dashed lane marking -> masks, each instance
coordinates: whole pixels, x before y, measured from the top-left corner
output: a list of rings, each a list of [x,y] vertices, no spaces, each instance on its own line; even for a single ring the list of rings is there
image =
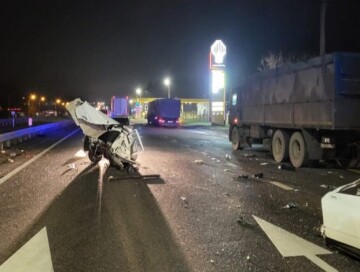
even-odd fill
[[[12,171],[0,179],[0,184],[1,184],[24,169],[32,163],[38,159],[52,149],[65,140],[70,137],[78,131],[80,130],[78,129],[75,130],[63,138],[46,149],[44,150],[40,153],[17,168]]]
[[[279,182],[275,181],[271,181],[270,183],[281,188],[285,190],[289,190],[290,191],[295,189],[291,187]]]

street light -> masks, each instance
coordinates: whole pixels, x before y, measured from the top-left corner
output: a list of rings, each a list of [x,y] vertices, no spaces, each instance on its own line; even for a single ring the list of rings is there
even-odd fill
[[[141,99],[142,89],[141,88],[137,88],[136,91],[136,93],[139,97],[139,102],[141,105]]]
[[[55,104],[55,116],[57,116],[57,104],[61,104],[61,99],[56,99]]]
[[[30,102],[33,101],[37,100],[36,99],[36,94],[30,94],[29,99],[28,107],[29,105],[28,112],[29,117],[32,113],[33,108],[32,110],[32,104],[35,104]]]
[[[168,98],[170,98],[170,88],[171,82],[169,78],[165,78],[164,80],[164,84],[168,87]]]

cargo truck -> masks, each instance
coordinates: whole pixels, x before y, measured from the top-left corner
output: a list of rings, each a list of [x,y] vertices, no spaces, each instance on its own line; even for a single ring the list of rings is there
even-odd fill
[[[147,121],[148,125],[167,126],[175,127],[179,126],[180,110],[181,104],[179,99],[165,98],[160,98],[149,102],[148,106]]]
[[[114,119],[121,124],[125,125],[129,125],[128,106],[128,99],[124,97],[120,97],[114,96],[111,99],[111,108],[110,117]]]
[[[262,143],[270,148],[275,161],[282,162],[290,160],[293,166],[298,168],[312,161],[331,159],[336,159],[345,166],[353,156],[358,156],[360,133],[360,54],[354,53],[337,52],[320,57],[313,58],[306,61],[291,64],[252,75],[245,79],[242,85],[231,93],[229,121],[229,139],[234,150],[256,143]]]

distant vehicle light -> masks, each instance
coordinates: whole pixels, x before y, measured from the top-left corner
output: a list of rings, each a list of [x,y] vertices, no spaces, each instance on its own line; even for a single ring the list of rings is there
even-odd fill
[[[238,123],[238,119],[236,117],[234,120],[235,125],[236,124]]]
[[[157,118],[159,117],[155,116],[155,120],[159,119]]]

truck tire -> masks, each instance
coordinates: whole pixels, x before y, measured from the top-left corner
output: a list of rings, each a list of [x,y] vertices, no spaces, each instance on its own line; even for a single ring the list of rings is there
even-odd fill
[[[233,128],[231,132],[231,138],[232,146],[233,150],[237,150],[241,149],[240,135],[239,132],[238,128],[236,126],[234,127]]]
[[[298,168],[306,164],[308,160],[308,156],[306,144],[303,135],[299,132],[294,132],[291,137],[290,139],[289,146],[289,152],[290,160],[292,164],[295,168]]]
[[[279,162],[288,161],[289,157],[289,135],[286,131],[282,130],[276,130],[272,138],[272,153],[274,158],[276,162]]]

